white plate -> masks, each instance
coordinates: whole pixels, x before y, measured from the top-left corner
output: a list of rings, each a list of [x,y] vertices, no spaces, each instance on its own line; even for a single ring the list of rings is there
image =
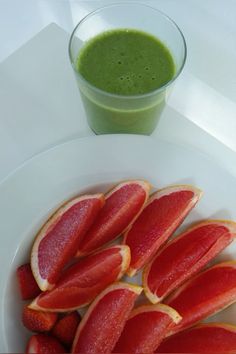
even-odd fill
[[[193,184],[203,189],[204,196],[198,205],[186,220],[185,225],[193,221],[204,218],[219,218],[236,219],[236,179],[228,172],[208,157],[186,146],[175,145],[166,141],[155,142],[151,137],[125,135],[107,135],[80,139],[72,141],[56,147],[31,159],[12,174],[0,186],[0,233],[2,240],[2,245],[0,249],[1,271],[0,278],[1,320],[0,325],[0,352],[24,352],[26,338],[30,334],[21,326],[21,319],[22,303],[19,296],[15,273],[16,267],[29,260],[29,252],[35,233],[51,212],[61,203],[72,196],[86,191],[105,190],[113,183],[120,180],[130,178],[144,178],[150,181],[155,187],[160,188],[169,184],[184,183]],[[232,306],[215,317],[215,319],[236,324],[236,306]],[[236,250],[235,245],[231,245],[218,259],[232,259]]]

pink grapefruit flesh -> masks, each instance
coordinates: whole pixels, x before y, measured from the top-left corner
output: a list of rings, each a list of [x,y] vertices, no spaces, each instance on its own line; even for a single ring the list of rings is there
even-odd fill
[[[236,261],[231,261],[218,264],[204,271],[185,283],[179,288],[167,299],[166,303],[177,311],[182,317],[181,322],[173,327],[170,332],[170,334],[176,333],[194,325],[209,316],[214,314],[227,307],[236,301]]]
[[[209,323],[205,324],[202,324],[172,336],[163,341],[157,349],[156,353],[198,353],[231,354],[236,353],[236,326],[234,326],[222,323]]]
[[[167,244],[147,266],[144,271],[143,276],[143,285],[145,293],[149,300],[154,303],[162,301],[169,293],[182,284],[182,283],[200,270],[212,259],[235,239],[236,235],[236,223],[231,221],[211,220],[207,220],[191,227],[186,231]]]
[[[89,230],[80,244],[77,256],[85,255],[112,241],[127,229],[141,211],[149,195],[150,186],[148,182],[140,180],[134,180],[121,183],[105,196],[105,204],[99,214],[97,219]]]
[[[123,276],[129,265],[130,261],[130,251],[127,245],[118,245],[104,249],[81,260],[64,271],[57,285],[50,291],[44,292],[31,303],[30,308],[43,311],[62,312],[70,311],[87,305],[104,289],[109,285]]]
[[[115,283],[104,290],[94,301],[89,308],[78,327],[72,348],[72,353],[111,353],[124,327],[126,321],[137,297],[141,292],[143,288],[125,283]]]
[[[183,185],[178,185],[165,188],[153,194],[141,214],[126,233],[124,239],[124,243],[130,247],[131,253],[131,263],[127,275],[132,276],[139,270],[153,257],[158,250],[167,240],[173,233],[196,204],[201,195],[201,191],[193,186]]]
[[[42,228],[36,237],[31,254],[31,268],[38,285],[42,291],[48,290],[52,288],[58,279],[62,270],[67,263],[74,256],[82,238],[93,222],[104,203],[104,198],[102,194],[98,194],[94,195],[87,195],[75,198],[71,200],[58,209]]]
[[[161,304],[156,305],[144,305],[137,308],[132,311],[127,321],[120,337],[117,343],[113,352],[118,353],[153,353],[158,346],[166,335],[169,329],[170,325],[174,323],[178,323],[181,319],[178,313],[173,309],[168,306]]]

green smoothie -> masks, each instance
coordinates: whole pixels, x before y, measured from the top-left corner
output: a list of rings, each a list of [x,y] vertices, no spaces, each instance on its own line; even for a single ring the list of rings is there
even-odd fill
[[[135,133],[150,134],[157,122],[156,118],[162,110],[165,102],[165,91],[156,93],[155,91],[170,81],[173,77],[175,73],[175,65],[171,54],[167,47],[157,38],[147,33],[133,29],[118,29],[104,32],[88,41],[81,50],[77,59],[76,65],[76,69],[84,79],[96,88],[101,90],[91,90],[91,87],[79,84],[90,126],[96,133]]]

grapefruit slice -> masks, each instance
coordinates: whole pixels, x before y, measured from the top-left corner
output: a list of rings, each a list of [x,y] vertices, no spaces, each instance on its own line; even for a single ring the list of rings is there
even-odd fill
[[[72,348],[72,353],[110,353],[113,349],[124,327],[126,321],[137,297],[141,293],[142,289],[141,287],[121,282],[113,284],[104,290],[95,300],[91,305],[79,325],[75,337]]]
[[[146,295],[151,302],[156,303],[161,301],[172,291],[179,286],[186,280],[195,274],[220,252],[234,240],[236,236],[236,223],[231,221],[211,220],[207,220],[191,227],[172,241],[168,243],[150,263],[146,267],[143,274],[143,286]]]
[[[104,198],[102,194],[96,194],[94,195],[87,195],[78,197],[71,200],[59,208],[46,223],[39,232],[34,242],[31,254],[31,268],[36,281],[41,290],[44,291],[52,288],[59,277],[60,273],[65,265],[74,255],[82,238],[91,225],[104,203]]]
[[[119,184],[105,196],[105,204],[100,212],[98,217],[80,244],[77,256],[81,256],[89,253],[97,249],[118,237],[122,233],[123,233],[134,220],[141,211],[149,195],[150,185],[148,182],[140,180],[131,180]]]
[[[83,307],[90,303],[99,293],[109,285],[123,276],[129,265],[130,261],[130,251],[127,245],[118,245],[100,251],[81,260],[67,269],[65,270],[56,286],[50,291],[42,293],[31,303],[30,308],[37,310],[53,312],[64,312],[74,310],[78,308]]]
[[[144,305],[137,308],[132,311],[127,321],[120,337],[117,343],[113,352],[118,353],[153,353],[154,351],[165,337],[169,329],[169,326],[174,323],[178,323],[181,319],[178,313],[173,309],[168,306],[161,304],[156,305]]]
[[[173,327],[170,332],[170,334],[176,333],[193,325],[209,316],[214,314],[229,306],[236,301],[236,261],[231,261],[218,264],[204,271],[188,281],[179,288],[167,299],[166,303],[177,310],[182,317],[181,322]]]
[[[206,324],[202,324],[195,327],[182,332],[170,337],[161,343],[156,352],[157,353],[222,353],[227,354],[231,353],[236,353],[236,327],[228,324],[220,323],[208,323]]]
[[[149,201],[143,211],[124,236],[124,243],[130,247],[131,253],[131,263],[127,275],[132,276],[139,270],[152,258],[159,248],[174,232],[198,201],[202,193],[200,190],[195,187],[186,185],[180,185],[176,186],[171,186],[158,191],[152,195]]]

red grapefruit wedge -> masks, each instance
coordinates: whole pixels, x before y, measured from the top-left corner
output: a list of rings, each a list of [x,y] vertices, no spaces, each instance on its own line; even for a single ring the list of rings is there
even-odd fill
[[[140,180],[131,180],[119,184],[105,196],[105,204],[100,212],[98,217],[80,244],[77,256],[82,256],[91,252],[112,241],[125,231],[138,215],[141,211],[148,197],[150,189],[150,185],[148,182]]]
[[[211,220],[206,220],[191,227],[186,231],[167,244],[147,266],[144,271],[143,276],[143,285],[145,293],[149,300],[154,303],[160,302],[176,288],[200,270],[212,259],[236,238],[236,223],[231,221]]]
[[[130,261],[130,251],[128,246],[122,245],[118,245],[100,251],[81,260],[67,269],[65,270],[56,286],[50,291],[45,292],[41,294],[31,303],[30,308],[43,311],[62,312],[70,311],[87,305],[104,289],[109,285],[123,276],[129,265]]]
[[[170,337],[161,343],[156,352],[157,353],[194,353],[231,354],[236,353],[236,327],[228,324],[220,323],[208,323],[206,324],[202,324],[195,327],[182,332]]]
[[[218,264],[204,271],[185,283],[179,288],[167,299],[166,303],[177,310],[182,317],[181,322],[172,328],[169,334],[173,334],[192,326],[211,315],[216,313],[227,307],[236,301],[236,261],[231,261]]]
[[[63,268],[74,255],[82,238],[93,222],[104,203],[104,198],[102,194],[97,194],[93,195],[87,195],[78,197],[71,200],[59,208],[46,223],[42,228],[36,237],[31,254],[31,268],[36,281],[42,291],[48,290],[52,288],[58,279]]]
[[[121,282],[113,284],[104,290],[95,300],[91,305],[79,325],[75,337],[72,348],[72,353],[110,353],[113,349],[124,327],[126,321],[137,297],[141,293],[142,289],[141,287]]]
[[[156,305],[144,305],[137,308],[132,311],[127,321],[120,337],[117,343],[113,352],[118,353],[153,353],[154,351],[165,337],[169,329],[170,325],[174,323],[178,323],[181,319],[178,313],[173,309],[168,306],[161,304]]]
[[[126,233],[124,237],[124,243],[130,247],[131,253],[131,263],[127,275],[132,276],[139,270],[151,259],[160,247],[174,232],[198,201],[202,193],[200,190],[195,187],[186,185],[180,185],[176,186],[171,186],[158,191],[152,195],[144,210]]]

